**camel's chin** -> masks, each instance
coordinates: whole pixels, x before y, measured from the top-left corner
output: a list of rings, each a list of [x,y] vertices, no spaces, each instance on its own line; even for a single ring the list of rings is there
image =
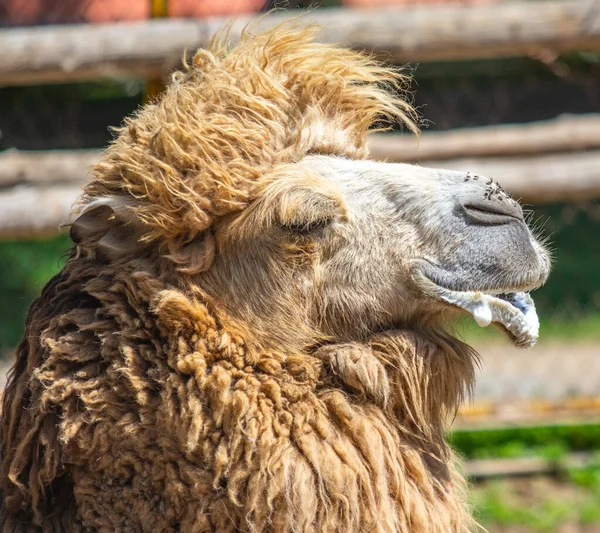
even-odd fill
[[[539,321],[534,302],[527,290],[523,291],[507,288],[476,290],[456,290],[441,286],[419,271],[416,276],[417,282],[430,296],[469,312],[480,327],[485,327],[495,322],[503,326],[516,346],[525,348],[535,345],[539,336]],[[534,289],[534,285],[526,289]]]

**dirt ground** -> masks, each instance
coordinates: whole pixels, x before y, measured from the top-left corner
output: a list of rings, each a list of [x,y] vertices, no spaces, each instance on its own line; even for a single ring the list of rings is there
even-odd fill
[[[567,397],[582,396],[594,397],[600,395],[600,342],[570,343],[562,342],[542,343],[528,350],[518,349],[507,343],[491,343],[477,342],[475,345],[482,357],[482,366],[478,376],[475,394],[476,401],[530,398],[539,398],[549,400],[556,400]]]

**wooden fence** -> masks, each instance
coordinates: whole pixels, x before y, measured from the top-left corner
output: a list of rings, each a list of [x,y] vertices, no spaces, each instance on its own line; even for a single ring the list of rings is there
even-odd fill
[[[438,5],[405,9],[354,10],[348,9],[331,9],[315,10],[302,17],[303,22],[311,21],[323,25],[321,40],[381,53],[399,62],[407,62],[520,56],[551,57],[556,53],[600,48],[600,4],[595,0],[575,1],[571,0],[547,1],[525,1],[482,6]],[[192,50],[205,45],[223,26],[227,19],[215,17],[199,20],[155,20],[132,23],[46,27],[3,30],[0,34],[0,85],[19,85],[94,79],[100,77],[150,77],[162,74],[178,64],[184,49]],[[280,12],[264,16],[241,16],[234,21],[229,35],[232,41],[236,40],[245,26],[255,22],[257,27],[272,26],[298,14]]]
[[[483,6],[434,6],[405,9],[356,10],[344,9],[315,10],[302,17],[302,22],[313,21],[323,25],[321,38],[326,41],[369,50],[398,62],[526,56],[550,59],[558,53],[576,50],[600,50],[600,0],[568,1],[521,2]],[[493,177],[513,195],[532,203],[600,197],[600,116],[561,117],[551,122],[458,130],[440,133],[424,133],[420,139],[398,135],[372,136],[370,146],[374,158],[470,171]],[[207,43],[223,25],[224,19],[210,18],[202,20],[153,20],[144,22],[9,29],[0,30],[0,86],[67,82],[108,78],[164,76],[179,65],[184,49],[192,50]],[[51,235],[64,222],[86,179],[86,169],[99,155],[94,151],[36,152],[6,151],[0,154],[0,239]],[[261,17],[242,16],[231,25],[230,38],[236,40],[245,26],[252,22],[258,27],[271,26],[296,15],[280,12]]]

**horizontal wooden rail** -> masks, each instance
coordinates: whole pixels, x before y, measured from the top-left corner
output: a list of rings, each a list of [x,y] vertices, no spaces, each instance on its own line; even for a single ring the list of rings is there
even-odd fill
[[[380,134],[371,136],[369,143],[370,152],[373,158],[404,162],[415,162],[462,158],[526,155],[600,149],[600,115],[566,115],[553,120],[514,125],[504,125],[459,129],[440,132],[424,132],[419,139],[411,135]]]
[[[56,235],[60,225],[66,221],[72,206],[81,192],[81,187],[70,185],[56,185],[52,186],[18,186],[5,190],[0,190],[0,238],[5,239],[36,238]]]
[[[81,184],[85,182],[87,174],[87,168],[98,160],[99,154],[98,150],[46,151],[28,151],[8,150],[0,153],[0,189],[17,185],[25,185],[29,184],[44,185],[71,183]]]
[[[477,401],[470,407],[463,404],[452,426],[453,431],[462,431],[491,429],[495,430],[502,429],[547,426],[600,425],[600,403],[586,407],[573,407],[572,402],[553,402],[549,409],[543,411],[534,404],[540,400],[524,400],[507,408],[500,401],[494,402],[489,402],[485,405]]]
[[[426,162],[426,166],[469,171],[494,178],[510,193],[528,203],[537,203],[595,198],[600,197],[600,149],[595,151],[525,157],[464,159]],[[61,183],[53,184],[44,179],[44,167],[33,163],[39,154],[32,154],[32,163],[22,175],[27,176],[26,183],[0,188],[0,238],[33,237],[53,232],[67,218],[69,207],[76,199],[86,178],[84,165],[77,173],[77,165],[66,162],[71,156],[67,153],[54,155],[57,159],[62,159],[69,172],[64,174]],[[88,160],[88,154],[80,153],[75,156],[82,162]],[[50,153],[42,156],[47,162],[51,161]]]
[[[436,6],[370,10],[328,9],[310,11],[301,20],[323,24],[321,40],[385,54],[398,62],[548,55],[576,50],[600,49],[600,9],[595,1],[551,0],[542,2],[515,2],[481,6]],[[53,26],[0,30],[0,85],[12,85],[67,82],[105,77],[148,77],[163,74],[177,65],[184,49],[193,49],[206,45],[228,19],[216,17],[196,20],[162,20],[94,25]],[[272,26],[291,17],[299,17],[297,11],[291,13],[275,13],[261,17],[250,15],[237,17],[231,28],[230,39],[235,42],[245,24],[257,21],[257,27]]]
[[[557,201],[572,201],[600,197],[600,149],[580,152],[558,153],[511,157],[478,157],[443,160],[426,160],[419,162],[424,166],[467,171],[495,179],[510,193],[529,202],[536,203],[545,203]],[[50,187],[54,184],[74,184],[77,188],[86,182],[87,166],[96,160],[98,152],[85,150],[70,152],[6,152],[0,155],[0,201],[7,192],[7,187],[16,186],[39,185]]]

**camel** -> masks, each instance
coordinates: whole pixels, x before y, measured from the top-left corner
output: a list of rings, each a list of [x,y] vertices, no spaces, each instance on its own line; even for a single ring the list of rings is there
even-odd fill
[[[465,499],[466,485],[458,459],[443,438],[448,422],[473,385],[477,353],[451,333],[454,316],[470,313],[482,327],[494,321],[518,347],[532,345],[538,337],[537,315],[529,292],[546,281],[551,263],[548,253],[527,227],[521,207],[491,179],[469,173],[368,160],[367,132],[401,122],[416,132],[414,111],[402,96],[403,76],[362,53],[316,42],[317,27],[288,23],[263,32],[246,31],[238,44],[229,49],[218,39],[175,74],[164,95],[126,120],[92,172],[70,229],[74,247],[68,261],[32,305],[3,398],[0,472],[2,532],[100,531],[461,533],[477,529]]]

